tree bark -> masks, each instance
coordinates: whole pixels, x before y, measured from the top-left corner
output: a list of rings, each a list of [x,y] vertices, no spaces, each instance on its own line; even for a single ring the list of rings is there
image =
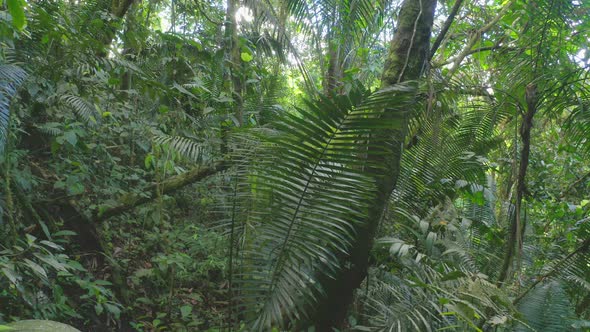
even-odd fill
[[[388,146],[387,154],[371,154],[374,163],[386,167],[370,169],[375,181],[377,193],[368,212],[368,216],[363,224],[356,227],[357,235],[349,256],[344,258],[341,265],[343,269],[335,279],[322,280],[325,289],[325,293],[314,318],[314,322],[318,331],[330,331],[335,327],[343,327],[348,309],[353,301],[354,290],[358,288],[367,275],[369,264],[369,254],[378,225],[397,182],[404,139],[404,130],[388,129],[375,133],[371,140],[382,142]],[[382,88],[406,81],[419,79],[425,69],[430,50],[430,39],[436,4],[436,0],[404,0],[401,9],[396,33],[391,43],[385,63],[382,79]],[[399,117],[395,110],[384,111],[384,117]]]
[[[111,0],[109,5],[108,0],[102,0],[105,1],[104,6],[108,6],[108,11],[112,16],[114,21],[107,20],[105,23],[105,27],[100,39],[102,46],[102,48],[97,51],[97,56],[102,57],[106,57],[108,54],[108,50],[114,39],[116,35],[117,31],[112,24],[123,19],[129,9],[135,0]]]
[[[330,41],[328,47],[328,58],[329,58],[327,71],[324,83],[324,93],[328,95],[332,92],[336,90],[342,78],[342,73],[340,63],[340,47],[336,41]]]

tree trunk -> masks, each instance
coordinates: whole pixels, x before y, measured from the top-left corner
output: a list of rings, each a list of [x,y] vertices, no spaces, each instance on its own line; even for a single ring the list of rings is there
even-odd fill
[[[529,163],[531,131],[533,123],[533,118],[537,110],[537,86],[531,83],[527,85],[526,92],[527,112],[522,115],[523,117],[520,129],[520,133],[522,144],[520,155],[519,171],[517,181],[517,188],[515,206],[515,217],[512,221],[504,261],[498,280],[498,285],[502,284],[509,278],[509,274],[515,257],[517,256],[519,266],[522,249],[525,227],[521,215],[521,207],[523,198],[526,191],[526,175]],[[518,249],[515,255],[515,249]]]
[[[103,49],[98,50],[97,55],[100,57],[106,57],[108,54],[108,50],[110,46],[115,38],[117,32],[113,25],[114,22],[107,21],[105,24],[105,29],[101,38],[100,37]],[[135,0],[111,0],[110,4],[109,13],[114,17],[112,18],[116,21],[122,20],[131,6]]]
[[[324,83],[324,93],[328,95],[332,92],[335,92],[337,88],[342,77],[340,62],[340,47],[336,41],[330,41],[328,47],[328,66],[326,75]]]
[[[358,288],[367,275],[369,263],[369,255],[377,228],[398,178],[402,148],[404,140],[404,130],[389,129],[376,132],[372,139],[376,141],[383,142],[389,147],[387,154],[372,154],[373,162],[386,168],[370,169],[375,179],[377,189],[377,193],[368,212],[368,216],[363,225],[357,227],[357,233],[356,240],[349,256],[344,259],[341,265],[343,269],[335,279],[322,280],[326,292],[314,319],[318,331],[331,331],[333,327],[343,327],[348,309],[352,302],[354,290]],[[433,22],[436,0],[404,0],[400,12],[396,33],[391,43],[385,63],[382,79],[382,88],[406,81],[419,79],[424,71],[430,50],[430,39]],[[400,117],[392,110],[384,113],[384,117]]]
[[[236,15],[239,5],[239,0],[228,0],[227,3],[225,31],[227,60],[230,62],[229,69],[229,76],[230,76],[232,96],[235,100],[235,110],[234,115],[238,123],[238,126],[242,126],[243,122],[243,106],[242,93],[243,87],[241,75],[242,70],[241,65],[241,55],[239,41],[237,31],[237,24]]]

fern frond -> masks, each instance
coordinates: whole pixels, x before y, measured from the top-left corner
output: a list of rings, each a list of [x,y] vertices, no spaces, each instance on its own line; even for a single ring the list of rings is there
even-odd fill
[[[207,146],[194,140],[186,137],[176,136],[161,135],[153,137],[156,144],[168,146],[189,160],[196,162],[201,162],[203,159],[204,150],[205,150]]]
[[[470,330],[478,330],[475,324],[479,318],[498,316],[512,317],[515,312],[505,292],[486,280],[484,276],[471,273],[464,269],[454,269],[444,264],[432,268],[426,261],[407,260],[403,265],[403,269],[398,272],[399,276],[382,271],[371,274],[378,279],[365,298],[367,321],[370,327],[378,331],[426,331],[449,330],[463,331]]]
[[[45,123],[37,125],[36,126],[39,130],[41,132],[48,135],[53,136],[58,136],[62,134],[63,133],[62,124],[54,122],[48,122],[50,123]]]
[[[559,332],[564,331],[564,327],[572,325],[571,317],[575,316],[567,295],[560,282],[556,281],[551,281],[540,286],[531,291],[518,305],[518,310],[522,313],[524,321],[531,327],[538,331],[551,332]],[[530,329],[519,323],[514,331],[530,331]]]
[[[60,100],[71,109],[88,124],[95,125],[100,118],[96,109],[91,105],[84,99],[78,96],[66,94],[60,97]]]
[[[10,118],[10,110],[9,108],[11,99],[13,98],[19,85],[23,83],[27,76],[27,73],[21,68],[17,66],[3,64],[5,65],[0,65],[0,153],[4,150]]]
[[[15,94],[18,85],[22,84],[27,77],[27,73],[22,68],[15,65],[9,65],[5,64],[0,66],[0,82],[2,83],[1,87],[7,92]]]

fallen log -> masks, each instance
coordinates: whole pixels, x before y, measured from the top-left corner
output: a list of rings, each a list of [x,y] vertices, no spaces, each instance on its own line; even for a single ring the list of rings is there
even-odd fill
[[[93,222],[100,222],[128,211],[142,204],[144,204],[154,199],[158,196],[158,191],[163,194],[168,194],[188,185],[225,170],[229,168],[228,164],[224,162],[220,162],[210,167],[199,167],[181,174],[169,178],[158,184],[154,184],[141,191],[148,195],[140,195],[132,193],[125,194],[119,198],[117,204],[106,208],[96,214],[92,219]]]

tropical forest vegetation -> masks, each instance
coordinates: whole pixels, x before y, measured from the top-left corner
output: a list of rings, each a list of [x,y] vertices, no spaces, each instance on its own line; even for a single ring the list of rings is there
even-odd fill
[[[0,11],[0,331],[557,331],[590,331],[590,0],[1,0]]]

